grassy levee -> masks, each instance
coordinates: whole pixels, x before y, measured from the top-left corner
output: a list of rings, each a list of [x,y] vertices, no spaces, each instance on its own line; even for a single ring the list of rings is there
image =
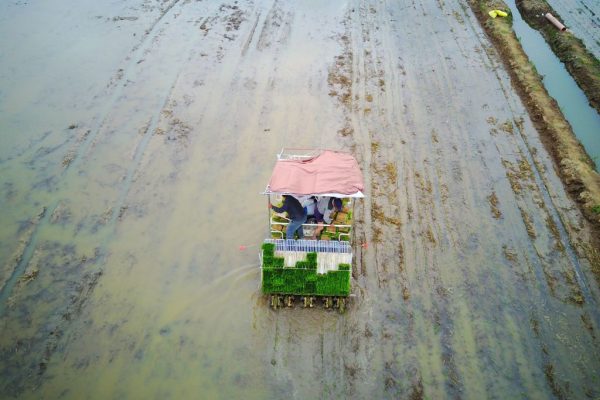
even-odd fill
[[[263,254],[262,275],[262,293],[267,294],[279,294],[321,296],[348,296],[350,292],[350,280],[351,266],[347,264],[340,264],[338,271],[330,271],[325,274],[317,274],[317,253],[308,253],[306,261],[298,261],[294,267],[284,267],[284,258],[274,256],[274,244],[266,243],[262,245]]]
[[[552,156],[557,170],[567,190],[579,206],[583,214],[590,223],[591,235],[591,249],[600,248],[600,174],[595,171],[593,162],[576,137],[554,99],[548,94],[537,71],[528,58],[512,28],[512,17],[491,19],[488,14],[489,10],[495,9],[510,10],[502,0],[469,0],[469,4],[482,26],[501,55],[502,60],[510,75],[512,83],[527,108],[533,122],[546,148]],[[587,250],[588,258],[592,264],[592,268],[598,282],[600,283],[600,259],[595,252]]]
[[[591,105],[600,113],[600,61],[592,54],[587,49],[582,40],[578,38],[568,31],[562,32],[555,27],[545,18],[541,15],[549,12],[559,20],[564,21],[551,7],[545,0],[516,0],[516,4],[520,11],[524,20],[532,27],[541,33],[554,52],[566,66],[569,72],[586,95]]]

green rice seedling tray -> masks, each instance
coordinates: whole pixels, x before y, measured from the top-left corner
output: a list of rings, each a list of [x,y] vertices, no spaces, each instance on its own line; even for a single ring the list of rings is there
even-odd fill
[[[274,256],[274,245],[266,242],[262,247],[262,293],[267,294],[302,295],[307,296],[350,296],[350,280],[351,268],[349,264],[340,264],[338,270],[330,271],[325,274],[317,274],[317,253],[307,253],[307,259],[296,262],[295,267],[284,267],[284,258]]]

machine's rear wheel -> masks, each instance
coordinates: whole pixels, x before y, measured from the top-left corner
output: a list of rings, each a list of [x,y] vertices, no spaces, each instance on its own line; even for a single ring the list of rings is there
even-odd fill
[[[285,305],[288,307],[293,307],[294,304],[295,296],[291,295],[287,295],[289,296],[285,296]]]
[[[314,303],[317,301],[321,302],[324,309],[336,309],[341,313],[345,312],[347,305],[347,298],[343,297],[321,296],[317,297],[313,296],[299,296],[300,304],[304,308],[312,308],[320,303]],[[294,295],[278,295],[274,294],[270,296],[269,303],[272,309],[276,310],[284,307],[293,308],[298,297]]]
[[[302,299],[303,307],[306,308],[313,308],[314,306],[314,300],[315,298],[311,296],[303,296]]]
[[[271,295],[270,302],[271,307],[275,310],[276,310],[282,306],[282,301],[281,296],[277,295]]]
[[[342,297],[338,297],[337,299],[337,303],[336,307],[340,313],[344,313],[346,308],[346,299]]]

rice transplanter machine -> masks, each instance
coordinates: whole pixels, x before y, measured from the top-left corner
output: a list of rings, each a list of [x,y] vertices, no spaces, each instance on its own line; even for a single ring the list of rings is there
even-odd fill
[[[351,281],[353,250],[352,242],[353,212],[354,201],[363,197],[364,187],[362,173],[354,157],[347,153],[329,150],[283,149],[278,155],[270,180],[263,194],[267,196],[270,205],[280,203],[284,195],[292,195],[304,206],[307,220],[303,225],[303,237],[297,239],[285,237],[290,220],[284,215],[276,213],[269,206],[269,237],[264,240],[260,253],[262,293],[270,296],[270,306],[275,309],[285,306],[292,307],[298,299],[303,307],[313,307],[319,298],[325,308],[336,308],[343,312],[346,306],[346,301],[351,292]],[[317,204],[326,204],[328,217],[322,220],[322,213],[315,211]],[[321,221],[317,221],[312,215],[321,215]],[[331,210],[332,203],[337,205]]]

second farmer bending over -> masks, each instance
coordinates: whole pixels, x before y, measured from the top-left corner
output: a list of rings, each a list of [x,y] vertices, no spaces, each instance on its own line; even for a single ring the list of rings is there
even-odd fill
[[[297,231],[299,240],[304,238],[302,223],[303,224],[307,221],[307,216],[306,210],[296,198],[290,195],[283,195],[283,205],[279,207],[274,206],[269,203],[270,206],[275,212],[280,213],[287,212],[289,220],[291,220],[287,227],[286,234],[286,239],[294,239],[294,235]]]
[[[341,198],[325,197],[323,196],[318,198],[318,201],[316,205],[315,215],[318,225],[318,226],[315,230],[314,235],[312,239],[317,239],[319,235],[324,228],[324,224],[333,224],[333,220],[336,213],[342,211],[343,205]]]

